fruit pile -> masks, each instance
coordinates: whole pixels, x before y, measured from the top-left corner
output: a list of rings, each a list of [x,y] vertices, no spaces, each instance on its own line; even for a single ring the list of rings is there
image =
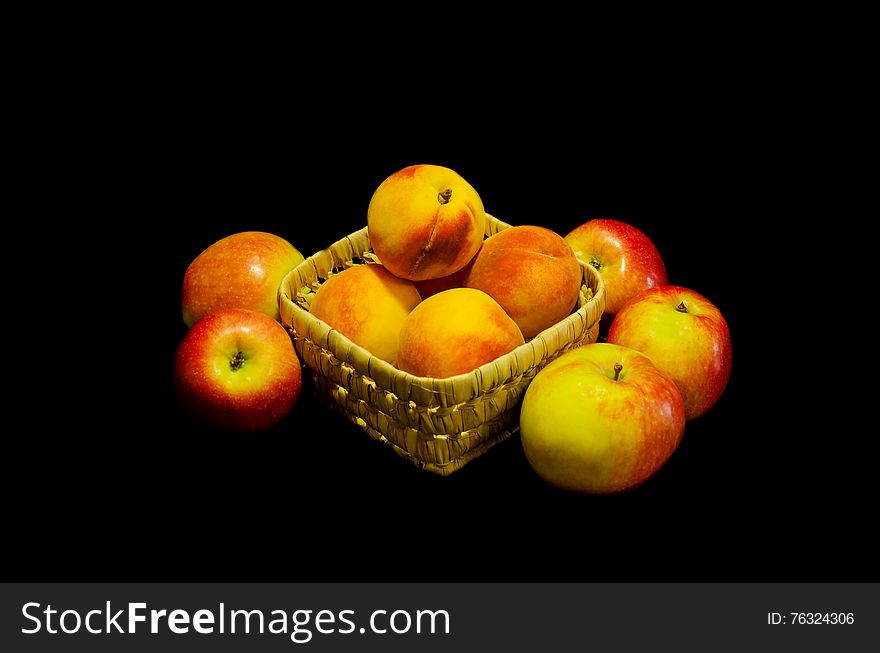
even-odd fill
[[[535,375],[519,407],[521,441],[527,461],[541,478],[564,489],[594,493],[620,492],[643,484],[669,459],[683,436],[685,422],[706,412],[724,391],[730,374],[731,348],[728,326],[711,301],[689,289],[669,285],[661,255],[643,232],[618,220],[590,220],[563,236],[538,225],[512,226],[486,238],[486,214],[479,193],[454,170],[437,165],[413,165],[391,174],[374,192],[367,211],[367,227],[376,262],[348,267],[328,277],[313,295],[308,312],[375,356],[414,376],[445,378],[467,373],[510,352],[567,317],[576,309],[583,282],[581,264],[594,266],[607,290],[602,330],[608,342],[587,344],[560,355]],[[272,234],[245,232],[220,240],[196,257],[183,276],[182,313],[189,330],[174,355],[174,386],[181,405],[199,420],[227,430],[252,431],[268,428],[284,417],[299,398],[302,370],[288,334],[279,322],[279,285],[286,274],[305,259],[290,243]]]
[[[391,175],[375,191],[368,207],[367,219],[370,243],[381,264],[350,267],[334,275],[319,287],[308,311],[357,344],[401,370],[418,376],[443,378],[466,373],[509,352],[573,312],[581,286],[581,268],[570,246],[556,233],[538,226],[513,226],[484,239],[487,218],[478,192],[456,172],[441,166],[422,165],[407,167]]]

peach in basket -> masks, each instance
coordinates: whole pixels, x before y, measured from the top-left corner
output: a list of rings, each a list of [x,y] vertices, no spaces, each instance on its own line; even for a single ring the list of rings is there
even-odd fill
[[[434,279],[448,276],[462,269],[473,257],[482,245],[486,220],[483,204],[476,190],[457,172],[442,166],[424,164],[405,167],[386,178],[375,191],[368,207],[368,225],[371,244],[380,261],[396,276],[412,280]]]
[[[523,335],[517,325],[497,302],[484,292],[469,288],[454,288],[433,295],[421,302],[407,317],[400,331],[400,342],[398,368],[417,376],[444,378],[467,373],[513,350],[524,343]]]
[[[598,271],[586,264],[581,265],[581,281],[577,302],[569,315],[525,342],[470,371],[444,378],[421,376],[400,370],[332,328],[309,312],[317,291],[334,276],[356,266],[372,266],[379,262],[371,243],[372,233],[367,227],[333,242],[329,247],[309,257],[288,273],[281,285],[279,299],[282,322],[290,333],[297,353],[308,368],[318,396],[380,442],[421,469],[443,475],[451,474],[517,431],[520,402],[530,382],[542,368],[564,352],[596,340],[605,299],[605,289]],[[486,214],[485,238],[511,226]],[[456,356],[438,341],[434,355]]]
[[[497,301],[519,326],[525,338],[531,338],[560,321],[570,314],[577,302],[582,279],[581,267],[571,247],[563,237],[544,227],[528,225],[521,225],[502,230],[485,241],[481,249],[468,267],[462,285],[484,291]]]
[[[401,279],[390,273],[381,264],[355,266],[344,270],[328,279],[317,291],[311,305],[311,313],[374,355],[392,364],[397,362],[400,330],[407,316],[421,300],[420,294],[411,281]]]

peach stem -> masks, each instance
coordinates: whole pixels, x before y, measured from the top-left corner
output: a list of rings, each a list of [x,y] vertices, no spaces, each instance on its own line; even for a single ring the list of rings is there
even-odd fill
[[[441,205],[449,202],[452,194],[452,189],[448,188],[441,191],[438,195],[438,200]]]

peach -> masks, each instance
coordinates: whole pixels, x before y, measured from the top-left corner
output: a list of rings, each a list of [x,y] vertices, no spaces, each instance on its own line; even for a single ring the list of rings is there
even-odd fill
[[[405,167],[386,178],[375,191],[368,207],[368,231],[372,247],[382,264],[398,277],[413,280],[421,280],[445,277],[463,268],[474,256],[483,242],[486,218],[482,200],[474,188],[456,172],[446,167],[426,164]]]
[[[379,264],[355,265],[330,277],[318,288],[310,306],[310,313],[374,355],[392,364],[396,364],[400,330],[408,314],[422,299],[411,281],[400,279]]]
[[[398,368],[417,376],[444,378],[469,372],[511,351],[525,342],[517,325],[491,297],[479,290],[467,288],[453,288],[433,295],[422,301],[407,317],[400,332],[400,346],[398,356]]]
[[[582,281],[582,271],[573,251],[562,236],[544,227],[523,225],[506,228],[487,239],[469,267],[464,280],[465,286],[482,290],[495,299],[518,325],[527,340],[568,316],[576,305]]]

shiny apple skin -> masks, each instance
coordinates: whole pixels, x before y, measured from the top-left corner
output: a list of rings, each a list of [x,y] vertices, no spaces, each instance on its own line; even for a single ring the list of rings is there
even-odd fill
[[[732,367],[732,343],[728,323],[717,306],[697,291],[679,286],[669,285],[643,291],[631,299],[616,315],[609,329],[607,341],[636,349],[647,355],[675,381],[684,399],[687,419],[692,420],[704,414],[719,400],[728,385]]]
[[[668,284],[668,279],[665,264],[658,249],[643,231],[632,225],[615,219],[601,218],[588,221],[568,233],[565,237],[579,259],[596,267],[603,279],[606,290],[606,303],[605,314],[608,323],[632,296],[646,289]]]
[[[257,231],[239,232],[222,238],[205,249],[192,261],[185,272],[181,294],[181,306],[184,323],[189,327],[212,312],[226,308],[243,308],[262,312],[280,321],[278,291],[283,277],[305,258],[290,242],[274,234]]]
[[[243,432],[264,431],[287,415],[298,400],[302,383],[302,370],[289,335],[282,325],[263,313],[244,309],[221,309],[194,324],[177,347],[173,364],[173,387],[179,402],[186,412],[203,424],[226,431]]]
[[[685,422],[683,400],[673,381],[646,356],[632,349],[605,343],[591,343],[567,352],[543,368],[529,385],[523,400],[520,417],[521,442],[528,462],[538,475],[550,484],[569,491],[593,494],[610,494],[631,490],[645,483],[668,461],[683,437]]]

